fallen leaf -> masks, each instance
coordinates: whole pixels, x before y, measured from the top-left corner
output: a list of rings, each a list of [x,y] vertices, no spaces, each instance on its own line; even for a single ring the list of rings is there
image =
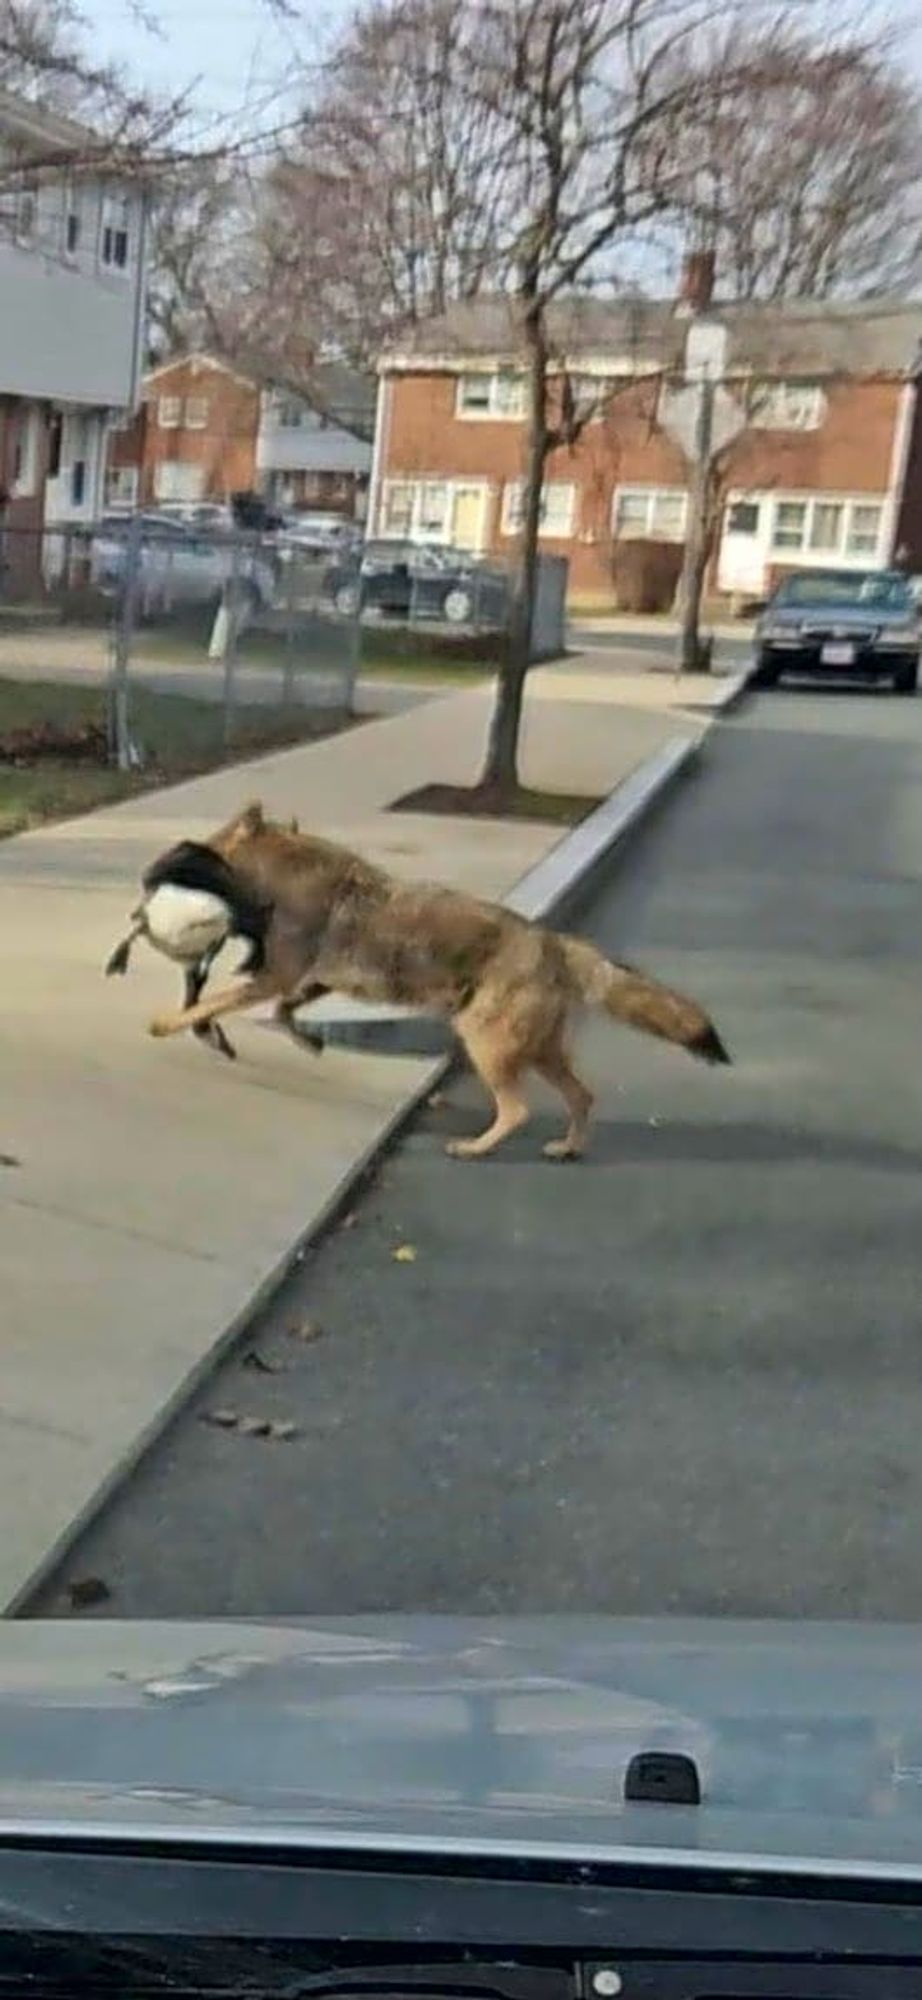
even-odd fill
[[[210,1426],[225,1429],[233,1429],[237,1427],[240,1421],[239,1413],[226,1407],[203,1412],[199,1421]]]
[[[392,1251],[393,1261],[404,1264],[414,1263],[417,1259],[417,1250],[411,1244],[401,1244]]]
[[[102,1578],[94,1575],[72,1581],[68,1587],[68,1597],[73,1608],[88,1608],[110,1600],[112,1595],[111,1589]]]
[[[0,1166],[7,1168],[17,1168],[21,1166],[21,1160],[12,1154],[0,1153]]]
[[[270,1435],[272,1427],[269,1420],[255,1417],[247,1417],[240,1420],[238,1428],[241,1435],[249,1437],[266,1437]]]
[[[315,1341],[323,1336],[323,1328],[316,1322],[309,1319],[302,1322],[292,1324],[288,1329],[288,1336],[306,1343]]]
[[[343,1230],[350,1230],[356,1227],[358,1218],[354,1211],[350,1211],[342,1217],[339,1227]]]
[[[273,1439],[288,1441],[296,1438],[299,1434],[299,1427],[293,1422],[285,1420],[272,1422],[269,1429],[269,1434]]]
[[[427,1100],[428,1108],[435,1110],[441,1109],[446,1105],[448,1101],[445,1093],[440,1091],[434,1091]]]
[[[242,1366],[258,1373],[270,1375],[280,1372],[279,1364],[268,1360],[260,1353],[256,1349],[248,1351],[243,1358]]]

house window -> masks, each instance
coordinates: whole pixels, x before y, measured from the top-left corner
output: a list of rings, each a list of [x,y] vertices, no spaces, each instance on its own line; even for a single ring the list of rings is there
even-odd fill
[[[541,504],[540,534],[549,539],[567,539],[573,535],[576,489],[574,484],[565,482],[548,482],[543,488]],[[522,531],[524,486],[522,481],[508,482],[504,488],[502,511],[502,532],[506,535],[516,535]]]
[[[287,429],[297,429],[302,427],[305,419],[305,413],[304,406],[295,399],[281,399],[277,405],[276,418],[279,427]]]
[[[165,461],[156,467],[154,482],[155,486],[155,496],[159,501],[178,502],[197,501],[203,497],[204,479],[204,466],[180,461]]]
[[[19,499],[34,497],[38,492],[41,448],[41,419],[38,411],[32,408],[20,412],[15,428],[12,452],[12,496]]]
[[[385,537],[407,538],[411,535],[413,514],[414,490],[410,482],[388,481],[383,487],[379,532]]]
[[[117,271],[126,271],[129,258],[129,204],[126,198],[106,196],[103,201],[102,209],[100,244],[100,261],[105,268]]]
[[[106,492],[107,502],[112,505],[133,505],[137,500],[139,472],[137,467],[116,467],[109,469],[106,482]]]
[[[809,545],[811,549],[828,553],[838,551],[841,547],[845,509],[842,503],[815,501],[811,510]]]
[[[521,419],[526,413],[526,383],[523,375],[507,370],[491,373],[480,373],[461,376],[458,383],[456,414],[464,418]]]
[[[175,429],[180,427],[182,413],[182,403],[181,398],[174,396],[160,396],[158,403],[158,424],[161,429]]]
[[[614,532],[617,539],[656,539],[680,542],[684,539],[687,510],[687,494],[681,489],[638,488],[620,488],[615,497],[614,514]]]
[[[86,477],[87,467],[85,458],[80,458],[72,461],[70,473],[70,497],[71,505],[75,507],[83,506],[86,495]]]
[[[486,482],[473,481],[424,480],[394,480],[385,482],[378,511],[377,534],[405,540],[437,542],[473,549],[480,546],[484,526]],[[341,497],[348,498],[352,491],[351,477],[343,475]]]
[[[878,505],[853,504],[849,511],[849,521],[846,542],[846,554],[853,556],[869,556],[875,560],[877,556],[883,509]]]
[[[819,427],[825,414],[825,400],[822,390],[815,384],[784,381],[780,382],[756,384],[753,394],[749,419],[751,428],[767,430],[811,430]]]
[[[728,510],[726,532],[732,534],[746,536],[755,536],[759,531],[760,509],[757,502],[739,501],[731,504]]]
[[[47,475],[49,479],[55,479],[60,475],[62,456],[63,428],[63,416],[59,411],[50,416],[48,427],[47,462]]]
[[[17,192],[15,225],[17,238],[24,243],[32,242],[37,232],[39,191],[37,182],[30,180],[20,185]]]
[[[776,549],[800,551],[804,547],[808,514],[807,502],[798,501],[776,502],[773,529],[773,545]]]
[[[775,549],[792,553],[812,553],[877,560],[884,507],[880,504],[821,497],[812,498],[775,500],[771,543]]]
[[[447,538],[449,514],[449,490],[445,483],[424,482],[417,490],[414,531],[423,540],[441,540]]]
[[[184,414],[186,427],[190,429],[203,429],[207,428],[210,406],[208,398],[199,396],[186,397]]]

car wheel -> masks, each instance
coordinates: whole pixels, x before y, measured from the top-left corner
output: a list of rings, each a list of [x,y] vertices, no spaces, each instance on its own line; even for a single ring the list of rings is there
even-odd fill
[[[766,648],[760,648],[757,654],[755,670],[752,679],[752,684],[757,688],[769,688],[777,686],[781,673],[780,665],[774,655]]]
[[[918,659],[901,662],[895,671],[893,683],[895,692],[905,695],[914,695],[918,690],[919,664]]]
[[[443,615],[449,623],[458,625],[470,622],[473,610],[473,601],[471,592],[462,586],[454,586],[447,591],[442,604]]]
[[[346,583],[338,586],[335,591],[333,599],[335,610],[343,616],[353,616],[358,612],[360,599],[359,586],[355,583]]]

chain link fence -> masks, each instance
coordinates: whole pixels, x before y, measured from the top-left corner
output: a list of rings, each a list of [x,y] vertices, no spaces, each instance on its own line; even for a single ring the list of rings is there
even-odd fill
[[[329,557],[270,537],[239,531],[205,533],[162,517],[136,515],[107,520],[93,529],[0,527],[0,759],[11,730],[14,755],[17,729],[45,734],[50,747],[57,731],[78,731],[89,715],[105,734],[105,753],[120,771],[154,769],[176,775],[227,755],[327,731],[351,711],[359,660],[359,616],[337,604],[331,589]]]

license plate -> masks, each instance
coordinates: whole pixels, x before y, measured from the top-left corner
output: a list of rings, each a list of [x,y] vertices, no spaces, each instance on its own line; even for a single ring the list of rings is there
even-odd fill
[[[854,664],[856,647],[852,643],[836,642],[823,644],[821,651],[821,660],[823,664],[834,666],[848,666]]]

